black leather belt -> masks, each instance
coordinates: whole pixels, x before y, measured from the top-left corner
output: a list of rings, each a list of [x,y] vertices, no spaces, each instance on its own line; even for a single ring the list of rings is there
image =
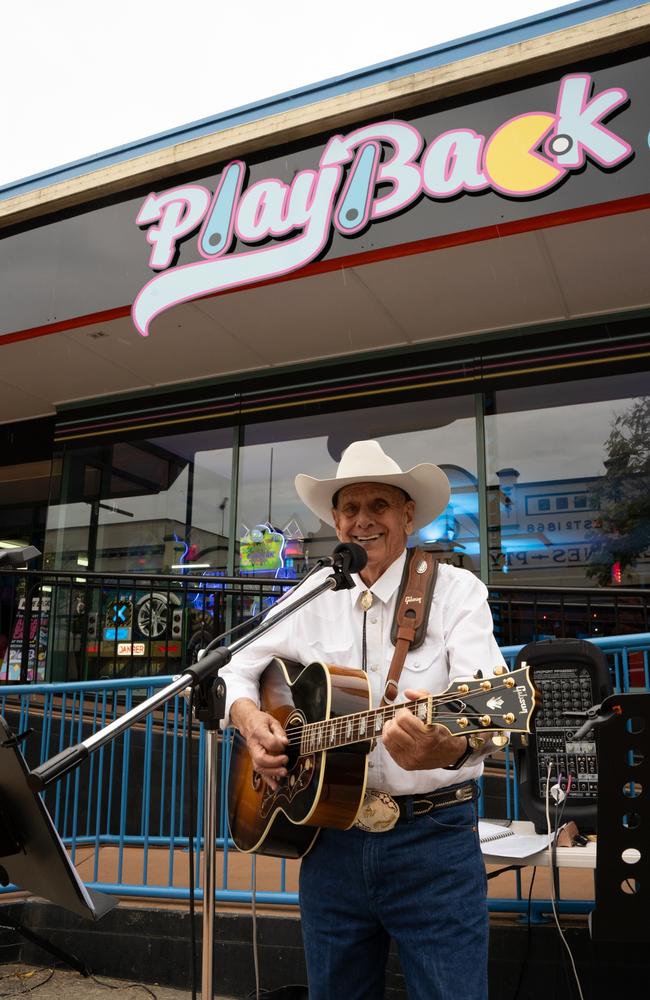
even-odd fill
[[[409,822],[439,809],[475,800],[478,796],[478,787],[475,781],[468,781],[457,785],[447,786],[427,794],[418,794],[407,796],[391,796],[399,808],[398,823]]]

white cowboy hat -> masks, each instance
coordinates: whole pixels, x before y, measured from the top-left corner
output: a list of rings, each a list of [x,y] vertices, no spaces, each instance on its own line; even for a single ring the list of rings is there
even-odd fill
[[[342,456],[334,479],[320,480],[305,474],[298,474],[295,479],[296,490],[301,500],[326,523],[333,525],[332,511],[332,496],[344,486],[366,482],[386,484],[400,488],[407,493],[415,503],[413,525],[415,531],[432,521],[446,508],[450,494],[450,486],[447,476],[438,466],[428,463],[420,464],[406,471],[402,471],[398,464],[385,453],[379,443],[374,440],[352,442]]]

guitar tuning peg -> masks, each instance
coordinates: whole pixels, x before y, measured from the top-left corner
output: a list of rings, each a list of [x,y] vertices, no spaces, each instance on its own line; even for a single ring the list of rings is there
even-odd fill
[[[483,677],[483,673],[479,668],[473,676],[473,679],[478,680],[482,679]]]

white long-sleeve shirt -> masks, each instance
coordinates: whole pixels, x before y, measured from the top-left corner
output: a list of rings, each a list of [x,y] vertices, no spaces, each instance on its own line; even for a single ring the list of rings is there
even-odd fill
[[[227,684],[226,721],[232,704],[239,698],[247,697],[259,705],[258,678],[273,656],[279,656],[306,664],[318,660],[346,666],[362,667],[363,612],[359,599],[368,588],[373,593],[373,604],[367,613],[366,630],[367,666],[373,707],[380,705],[394,649],[389,637],[406,556],[405,551],[370,588],[355,574],[355,589],[324,593],[237,654],[221,673]],[[434,694],[442,693],[454,679],[471,677],[480,669],[485,677],[492,676],[494,667],[505,663],[493,635],[493,626],[485,585],[470,572],[440,563],[424,644],[407,654],[400,678],[396,702],[404,701],[405,689],[422,689]],[[392,759],[378,740],[369,758],[368,787],[399,795],[422,793],[477,777],[483,772],[482,756],[478,754],[458,770],[435,769],[406,771]],[[323,569],[310,578],[297,592],[282,602],[282,608],[321,583],[331,571]]]

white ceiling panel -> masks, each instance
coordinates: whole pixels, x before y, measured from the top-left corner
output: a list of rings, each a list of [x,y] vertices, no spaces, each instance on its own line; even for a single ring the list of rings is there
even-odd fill
[[[52,334],[0,346],[0,379],[49,401],[59,401],[128,390],[133,384],[134,377],[132,372],[104,358],[99,357],[80,343],[73,342],[64,334]]]
[[[47,416],[54,414],[54,405],[48,398],[39,396],[4,381],[0,380],[0,423],[33,418],[39,416]],[[1,365],[2,361],[0,355],[0,371],[2,371]]]
[[[647,307],[650,303],[650,210],[587,221],[579,225],[559,227],[545,231],[544,237],[572,317],[587,316],[605,312]]]
[[[537,234],[532,233],[461,246],[374,264],[357,269],[362,281],[398,316],[411,341],[437,340],[468,333],[557,320],[565,316],[564,303]]]
[[[240,345],[202,309],[202,303],[181,305],[159,316],[152,325],[150,335],[145,338],[139,334],[129,317],[110,323],[68,332],[65,336],[107,361],[117,363],[133,372],[140,386],[154,386],[243,370],[262,367],[264,362],[260,355]],[[97,338],[97,332],[104,335]]]
[[[203,301],[202,305],[241,342],[263,353],[268,364],[284,364],[297,361],[334,356],[405,343],[405,334],[385,308],[357,279],[353,272],[342,269],[322,275],[290,281]]]

